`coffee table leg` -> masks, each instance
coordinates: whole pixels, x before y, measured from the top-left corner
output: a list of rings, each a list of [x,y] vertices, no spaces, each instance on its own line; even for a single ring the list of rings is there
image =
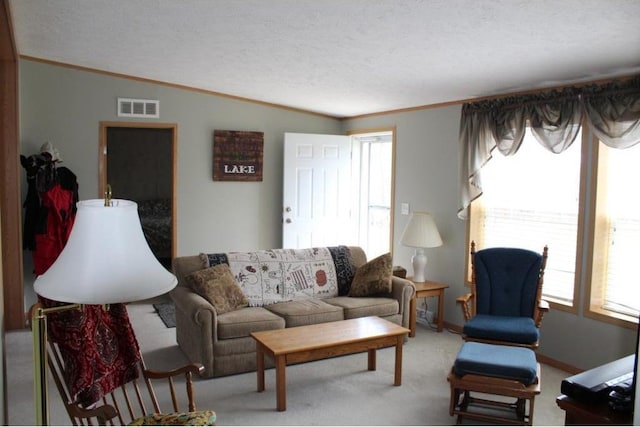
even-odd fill
[[[265,381],[264,358],[264,353],[263,348],[261,344],[257,342],[256,345],[256,353],[257,361],[256,359],[257,373],[257,392],[261,392],[265,390]]]
[[[401,376],[402,378],[402,356],[403,340],[403,336],[398,336],[396,344],[395,359],[395,371],[394,386],[400,386],[402,381]]]
[[[277,411],[286,411],[286,376],[285,372],[286,366],[286,361],[285,356],[279,355],[281,356],[275,356],[276,372],[276,383],[277,405]]]
[[[368,370],[373,371],[377,370],[376,369],[376,349],[374,348],[368,350]]]

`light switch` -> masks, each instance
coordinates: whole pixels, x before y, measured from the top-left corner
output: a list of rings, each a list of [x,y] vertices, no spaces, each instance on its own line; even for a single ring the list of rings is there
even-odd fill
[[[409,204],[407,203],[401,203],[401,213],[404,215],[409,215]]]

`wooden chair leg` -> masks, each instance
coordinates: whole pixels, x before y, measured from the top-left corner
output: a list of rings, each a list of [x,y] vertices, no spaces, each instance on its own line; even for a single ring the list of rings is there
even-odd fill
[[[452,417],[454,413],[454,409],[457,403],[459,397],[459,393],[458,389],[451,387],[450,400],[449,413]]]

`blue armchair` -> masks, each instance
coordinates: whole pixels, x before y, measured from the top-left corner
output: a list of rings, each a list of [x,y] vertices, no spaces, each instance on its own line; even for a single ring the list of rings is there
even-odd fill
[[[462,306],[465,322],[463,329],[463,338],[467,341],[477,341],[487,343],[537,348],[539,343],[539,329],[544,315],[549,309],[548,303],[541,298],[544,272],[549,248],[545,246],[542,254],[520,248],[487,248],[476,252],[474,241],[470,251],[472,272],[471,292],[458,298],[456,302]]]

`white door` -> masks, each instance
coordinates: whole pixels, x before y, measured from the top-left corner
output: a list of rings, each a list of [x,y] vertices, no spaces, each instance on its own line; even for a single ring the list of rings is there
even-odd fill
[[[285,133],[284,146],[283,233],[283,248],[302,248],[357,244],[357,221],[352,214],[353,188],[351,161],[351,138],[347,136],[311,134]]]

